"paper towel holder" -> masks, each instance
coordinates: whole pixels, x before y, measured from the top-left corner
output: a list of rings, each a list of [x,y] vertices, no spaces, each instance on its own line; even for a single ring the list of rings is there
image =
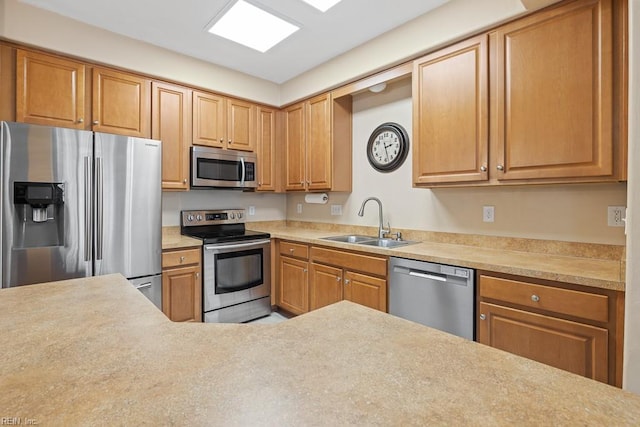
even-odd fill
[[[311,204],[325,204],[327,203],[329,198],[327,194],[325,193],[311,193],[305,195],[305,202]]]

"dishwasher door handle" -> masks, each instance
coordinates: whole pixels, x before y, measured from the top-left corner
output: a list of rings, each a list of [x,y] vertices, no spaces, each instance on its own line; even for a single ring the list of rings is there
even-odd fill
[[[420,277],[420,278],[436,280],[437,281],[445,282],[447,281],[446,277],[444,277],[432,274],[417,271],[413,270],[410,270],[408,274],[411,276]]]

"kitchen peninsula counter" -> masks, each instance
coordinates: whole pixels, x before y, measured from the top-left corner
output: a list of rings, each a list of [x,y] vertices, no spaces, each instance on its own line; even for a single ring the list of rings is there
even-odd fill
[[[5,354],[0,365],[2,416],[45,425],[343,425],[353,424],[374,425],[636,425],[640,415],[640,396],[348,302],[338,303],[275,325],[172,323],[119,274],[0,290],[0,342]]]
[[[283,222],[247,223],[247,229],[268,232],[275,238],[350,250],[452,265],[526,277],[568,283],[618,291],[625,291],[625,273],[622,247],[610,245],[587,244],[473,235],[452,235],[451,241],[447,241],[449,233],[423,233],[411,231],[403,233],[405,240],[416,240],[416,243],[391,249],[324,240],[323,237],[351,234],[361,234],[375,236],[378,232],[365,227],[353,227],[338,225],[300,222],[290,225]],[[439,241],[430,240],[434,234],[438,237]]]

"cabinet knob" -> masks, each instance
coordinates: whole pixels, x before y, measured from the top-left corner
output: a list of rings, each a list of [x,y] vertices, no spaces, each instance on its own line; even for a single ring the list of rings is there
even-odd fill
[[[200,276],[200,274],[198,271],[195,275],[195,276],[197,280]]]
[[[187,179],[183,179],[183,184],[186,184],[187,183]]]
[[[504,171],[504,166],[500,164],[496,166],[497,170],[502,171]]]
[[[483,164],[480,168],[481,172],[485,172],[487,171],[487,167],[484,165]]]
[[[222,137],[221,139],[220,137],[220,143],[223,143],[224,142]]]
[[[94,124],[92,125],[98,125],[99,123],[99,121],[98,120],[94,120],[92,123]]]
[[[486,315],[484,314],[480,314],[480,320],[484,320],[486,319]]]
[[[336,281],[338,282],[342,279],[340,277],[336,277]]]
[[[185,259],[184,255],[183,257],[182,255],[180,258],[180,263],[183,263]]]
[[[350,283],[350,279],[345,279],[345,282],[344,280],[345,285],[348,285]]]
[[[289,250],[291,254],[292,253],[294,252],[294,248],[290,248]]]
[[[232,144],[232,140],[230,138],[228,141],[229,144]]]
[[[540,298],[538,295],[533,294],[531,297],[531,300],[534,302],[539,302]]]
[[[304,271],[302,272],[307,273],[308,270],[306,268],[302,270]]]
[[[77,121],[77,123],[81,123],[80,124],[84,122],[83,118],[79,118]]]

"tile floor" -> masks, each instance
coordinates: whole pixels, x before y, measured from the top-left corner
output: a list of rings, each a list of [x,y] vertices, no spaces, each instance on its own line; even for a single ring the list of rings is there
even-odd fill
[[[272,312],[270,315],[265,317],[248,322],[246,323],[257,324],[274,324],[279,323],[288,319],[289,318],[277,312]]]

